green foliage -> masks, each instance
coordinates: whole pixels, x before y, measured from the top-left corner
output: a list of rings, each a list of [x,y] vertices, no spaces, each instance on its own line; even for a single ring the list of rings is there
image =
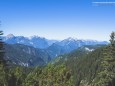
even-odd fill
[[[53,61],[46,66],[42,67],[27,68],[22,66],[12,65],[14,66],[8,66],[4,65],[4,62],[3,53],[0,53],[1,57],[2,57],[0,67],[0,86],[115,86],[115,33],[113,32],[112,31],[110,42],[111,44],[107,46],[104,46],[95,50],[91,52],[88,52],[83,49],[78,49],[77,51],[73,51],[72,53],[64,55],[62,55],[58,58]],[[91,48],[90,45],[89,47]],[[2,49],[1,47],[0,49]],[[24,61],[24,58],[23,59]]]
[[[22,85],[25,86],[74,86],[73,83],[73,79],[71,73],[71,71],[66,68],[64,64],[56,66],[49,64],[49,65],[42,69],[36,68],[35,67],[34,71],[29,74],[25,80],[24,84]]]
[[[4,41],[3,43],[1,37],[0,39],[0,65],[2,62],[5,66],[4,54]],[[3,35],[3,31],[0,31],[0,35]]]
[[[111,39],[110,40],[111,46],[115,47],[115,32],[112,32],[110,36]]]
[[[10,63],[14,63],[19,65],[32,67],[37,65],[42,66],[40,65],[45,65],[49,60],[50,57],[45,50],[33,48],[33,47],[20,44],[11,44],[13,45],[9,44],[7,44],[5,45],[6,53],[6,58],[11,61],[13,61]]]
[[[7,86],[7,76],[4,65],[2,64],[0,64],[0,86]]]
[[[59,59],[57,63],[56,61],[54,62],[58,65],[64,62],[66,63],[64,64],[66,64],[68,68],[72,70],[72,74],[74,79],[73,78],[74,82],[74,85],[77,86],[84,86],[84,84],[87,86],[91,84],[89,83],[92,83],[94,78],[95,78],[98,73],[99,72],[101,68],[100,66],[101,62],[101,58],[103,57],[103,51],[105,47],[106,46],[104,46],[100,48],[95,50],[96,51],[90,52],[87,51],[83,48],[81,48],[75,51],[71,52],[71,53],[66,55],[60,56],[60,61]],[[96,48],[96,46],[87,46],[88,48],[90,47],[92,49],[94,47]]]
[[[78,50],[71,53],[67,55],[61,56],[60,56],[61,58],[55,63],[58,64],[63,63],[65,60],[65,64],[66,64],[68,68],[72,69],[72,73],[75,86],[85,86],[83,85],[88,86],[115,86],[115,34],[113,31],[110,37],[111,38],[110,41],[111,44],[107,46],[104,46],[92,52],[87,52],[83,50]]]
[[[1,37],[0,40],[0,86],[7,86],[7,75],[5,65],[6,67],[6,63],[4,59],[4,41],[3,43]],[[0,35],[3,35],[3,31],[0,31]]]
[[[110,38],[111,38],[110,41],[111,44],[107,47],[105,49],[103,55],[105,57],[102,58],[101,65],[100,65],[102,68],[100,72],[99,72],[97,76],[94,80],[96,80],[94,82],[94,86],[115,86],[115,81],[114,83],[115,79],[115,33],[113,32],[112,31]]]

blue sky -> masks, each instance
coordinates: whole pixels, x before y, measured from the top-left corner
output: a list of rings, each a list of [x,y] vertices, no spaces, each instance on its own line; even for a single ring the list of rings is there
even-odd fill
[[[105,4],[101,5],[96,5],[91,2],[102,1],[100,0],[0,0],[0,17],[1,25],[0,30],[1,28],[4,32],[4,35],[11,33],[15,35],[19,35],[28,36],[36,35],[50,39],[64,39],[68,37],[73,37],[82,39],[86,39],[105,40],[109,40],[109,36],[112,31],[115,31],[115,4],[109,5]],[[115,1],[113,0],[101,0],[104,1]]]

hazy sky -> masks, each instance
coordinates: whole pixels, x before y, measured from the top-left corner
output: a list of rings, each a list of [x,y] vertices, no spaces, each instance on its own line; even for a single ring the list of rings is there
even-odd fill
[[[115,31],[115,3],[111,4],[96,4],[92,2],[95,2],[102,1],[100,0],[0,0],[0,17],[1,23],[0,30],[1,28],[4,32],[4,35],[11,33],[15,35],[19,35],[28,36],[37,35],[43,37],[45,37],[51,39],[63,39],[69,37],[73,37],[82,39],[86,39],[105,40],[109,40],[109,36],[112,31]],[[103,1],[109,1],[113,2],[115,0],[102,0]]]

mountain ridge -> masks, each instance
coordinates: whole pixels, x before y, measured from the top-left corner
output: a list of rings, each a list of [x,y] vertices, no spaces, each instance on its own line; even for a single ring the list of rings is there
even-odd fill
[[[71,46],[72,48],[72,45],[77,45],[75,48],[78,46],[79,47],[81,47],[83,45],[90,45],[94,44],[92,45],[99,44],[108,44],[108,42],[106,41],[104,41],[90,40],[91,39],[87,40],[89,39],[83,40],[85,39],[80,39],[69,37],[65,39],[58,41],[60,40],[51,40],[44,37],[42,37],[35,35],[29,37],[19,36],[14,36],[13,34],[9,34],[6,36],[2,36],[2,38],[5,43],[12,44],[18,44],[16,43],[21,44],[22,44],[30,46],[33,46],[35,48],[39,48],[43,49],[47,48],[53,44],[54,43],[55,43],[61,46]]]

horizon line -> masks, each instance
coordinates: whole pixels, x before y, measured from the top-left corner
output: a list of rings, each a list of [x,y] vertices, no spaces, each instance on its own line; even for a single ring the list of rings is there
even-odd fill
[[[50,40],[55,40],[60,41],[71,38],[73,39],[82,40],[87,40],[100,41],[105,41],[109,42],[106,40],[102,40],[94,39],[90,39],[80,38],[69,36],[65,38],[61,39],[55,38],[48,38],[43,36],[35,35],[28,36],[20,35],[9,34],[7,35],[2,35],[5,37],[9,35],[11,35],[15,37],[23,36],[23,37],[31,39],[29,38],[36,36],[37,37],[44,38]]]

